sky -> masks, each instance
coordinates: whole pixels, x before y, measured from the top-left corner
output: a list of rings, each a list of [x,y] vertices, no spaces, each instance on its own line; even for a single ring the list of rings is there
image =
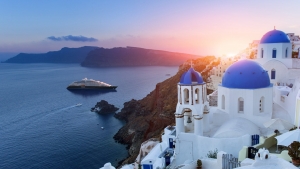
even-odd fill
[[[91,0],[87,1],[79,0],[62,1],[58,0],[1,0],[0,5],[0,53],[38,53],[59,50],[63,47],[95,46],[108,48],[132,46],[146,48],[201,55],[220,55],[235,54],[244,49],[254,40],[260,40],[263,35],[274,28],[290,33],[300,34],[300,21],[299,0],[176,0],[153,0],[149,1],[135,0]]]

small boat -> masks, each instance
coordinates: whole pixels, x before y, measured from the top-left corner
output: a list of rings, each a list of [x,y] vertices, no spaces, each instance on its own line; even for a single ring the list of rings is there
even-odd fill
[[[170,76],[172,74],[166,74],[166,76]]]
[[[115,86],[108,84],[104,82],[98,81],[91,79],[90,79],[85,78],[80,81],[76,81],[70,84],[70,85],[66,88],[70,90],[75,89],[107,89],[114,90],[118,87],[116,86]]]
[[[81,105],[83,104],[79,103],[75,105],[76,107],[83,106]]]
[[[102,130],[104,130],[104,127],[101,127]]]

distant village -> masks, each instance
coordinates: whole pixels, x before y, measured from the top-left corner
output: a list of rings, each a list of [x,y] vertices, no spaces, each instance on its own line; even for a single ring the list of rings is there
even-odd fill
[[[175,115],[175,126],[169,126],[165,128],[160,141],[150,139],[142,144],[140,152],[135,163],[122,166],[123,169],[161,169],[165,168],[176,169],[224,169],[237,168],[241,169],[268,168],[276,169],[283,168],[297,168],[300,164],[300,132],[299,128],[300,124],[300,37],[292,33],[286,33],[280,30],[275,29],[267,32],[259,40],[255,40],[243,51],[233,57],[218,57],[221,63],[210,71],[208,80],[204,81],[201,73],[194,70],[192,62],[189,70],[182,74],[181,78],[177,85],[178,100]],[[114,168],[108,162],[102,169]],[[212,94],[207,94],[207,89],[214,90]]]

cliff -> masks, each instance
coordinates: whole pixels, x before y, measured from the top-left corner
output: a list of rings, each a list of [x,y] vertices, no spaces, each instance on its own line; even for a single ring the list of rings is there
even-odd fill
[[[124,108],[117,114],[115,114],[115,117],[126,121],[127,123],[115,134],[114,139],[119,142],[128,145],[129,151],[129,157],[122,163],[124,164],[133,163],[138,155],[141,143],[150,138],[159,138],[163,129],[169,125],[175,124],[174,113],[176,109],[177,99],[177,84],[180,80],[181,75],[190,68],[190,61],[186,61],[184,64],[179,67],[178,73],[174,76],[162,82],[157,84],[155,90],[153,91],[144,98],[140,100],[132,100],[128,102],[124,103]],[[194,69],[201,73],[203,78],[206,79],[209,71],[214,66],[218,65],[219,61],[212,56],[193,59]],[[208,68],[205,67],[210,64]],[[209,94],[212,91],[208,91]]]
[[[178,66],[188,59],[194,58],[200,56],[187,54],[172,52],[163,51],[159,50],[148,49],[133,47],[128,47],[124,48],[120,47],[118,48],[110,48],[112,49],[99,48],[90,52],[86,58],[81,64],[82,66],[87,67],[101,67],[124,66]]]
[[[45,53],[35,54],[21,53],[5,61],[4,63],[81,63],[86,57],[89,52],[99,47],[83,46],[85,47],[75,48],[69,48],[65,47],[58,51],[53,51]]]

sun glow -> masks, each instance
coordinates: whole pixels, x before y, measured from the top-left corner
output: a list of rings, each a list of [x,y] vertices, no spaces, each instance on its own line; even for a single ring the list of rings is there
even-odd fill
[[[237,55],[234,53],[229,53],[225,55],[226,57],[231,58]]]

